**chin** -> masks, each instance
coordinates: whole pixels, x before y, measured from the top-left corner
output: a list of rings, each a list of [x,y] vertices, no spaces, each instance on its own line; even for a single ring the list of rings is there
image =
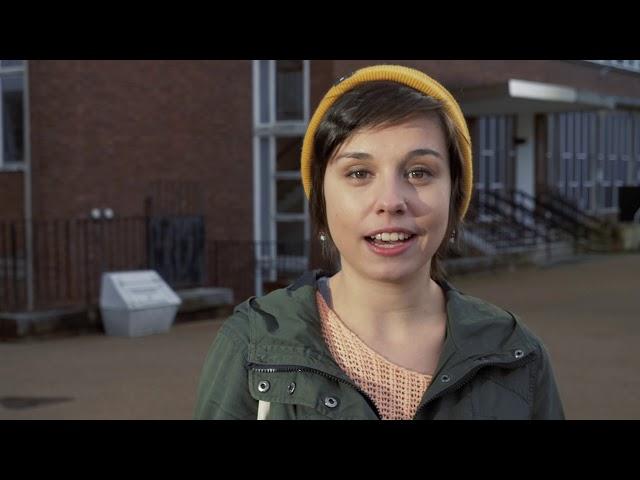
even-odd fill
[[[376,265],[374,264],[363,265],[361,271],[365,275],[374,280],[395,283],[401,283],[416,276],[422,271],[426,271],[429,267],[429,262],[418,264],[415,262],[408,262],[381,262]]]
[[[341,262],[344,267],[345,262],[350,265],[350,268],[356,271],[361,275],[375,281],[394,283],[403,283],[414,278],[424,272],[426,276],[430,276],[430,262],[437,246],[425,243],[419,244],[419,248],[410,255],[394,257],[381,257],[373,256],[365,245],[366,253],[359,248],[341,249],[341,245],[338,245],[338,251],[344,252],[341,256]],[[355,261],[349,261],[350,257]]]

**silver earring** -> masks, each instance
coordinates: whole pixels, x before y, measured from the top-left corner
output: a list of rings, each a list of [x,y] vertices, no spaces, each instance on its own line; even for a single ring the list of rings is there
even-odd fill
[[[453,230],[450,237],[450,243],[454,243],[455,242],[456,232],[457,231]]]
[[[320,241],[323,242],[326,240],[326,235],[325,237],[324,233],[321,233],[319,237]]]

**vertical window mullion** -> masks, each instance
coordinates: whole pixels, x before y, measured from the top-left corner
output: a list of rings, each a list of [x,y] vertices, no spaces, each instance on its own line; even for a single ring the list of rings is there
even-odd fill
[[[551,187],[555,187],[556,181],[555,174],[557,161],[555,153],[555,147],[557,132],[555,128],[556,120],[556,116],[551,113],[547,115],[547,154],[546,158],[547,162],[547,184]]]
[[[566,168],[567,160],[566,156],[567,148],[567,116],[564,112],[560,116],[560,163],[559,176],[558,180],[560,185],[560,192],[566,196],[567,185],[566,174]]]
[[[478,119],[479,139],[479,153],[478,172],[478,176],[476,182],[476,186],[479,190],[483,190],[484,176],[485,167],[484,164],[484,158],[486,127],[486,120],[483,116]]]
[[[634,114],[634,148],[635,170],[635,178],[634,180],[636,185],[640,187],[640,114]]]
[[[582,155],[581,131],[582,123],[582,115],[580,112],[573,114],[573,154],[572,177],[573,185],[575,192],[576,199],[579,199],[580,175],[580,170]]]
[[[303,107],[304,117],[303,119],[305,123],[308,123],[310,118],[310,60],[303,60]]]
[[[588,186],[589,182],[588,167],[590,152],[588,140],[589,136],[590,114],[587,112],[581,114],[581,132],[580,147],[582,154],[578,175],[579,176],[580,196],[582,200],[582,205],[585,210],[589,210],[589,199]]]
[[[491,117],[489,121],[489,139],[490,137],[489,146],[491,151],[489,155],[488,178],[489,184],[488,186],[489,190],[493,190],[493,185],[495,181],[495,173],[496,151],[496,146],[497,142],[496,140],[497,134],[496,117]]]
[[[507,117],[502,115],[499,119],[499,146],[498,150],[499,154],[497,158],[496,171],[496,190],[504,190],[506,181],[505,176],[505,167],[507,159],[508,146],[507,137]]]
[[[596,173],[597,151],[597,114],[590,114],[589,119],[589,136],[588,134],[589,141],[589,156],[587,166],[587,176],[589,180],[589,191],[588,195],[589,199],[589,211],[593,213],[597,212],[597,206],[595,198],[596,194],[596,179],[595,177]]]
[[[598,132],[598,155],[596,179],[597,185],[597,193],[598,211],[600,212],[605,210],[605,202],[604,193],[605,185],[606,139],[606,120],[604,113],[600,113],[597,118]]]
[[[626,128],[625,130],[626,134],[626,151],[627,159],[626,184],[629,185],[633,185],[633,122],[633,118],[631,113],[627,113]]]
[[[276,61],[274,60],[269,60],[269,124],[274,125],[276,121]]]
[[[606,201],[607,209],[612,209],[612,197],[613,199],[612,190],[614,183],[614,174],[615,176],[614,167],[615,158],[614,141],[614,118],[608,115],[607,128],[607,173],[606,171],[607,179],[607,190]]]

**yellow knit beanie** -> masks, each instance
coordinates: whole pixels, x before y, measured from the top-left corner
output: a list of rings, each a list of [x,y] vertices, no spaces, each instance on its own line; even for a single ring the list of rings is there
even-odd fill
[[[462,152],[462,174],[461,183],[463,198],[460,214],[460,220],[465,216],[471,199],[473,170],[472,163],[471,141],[467,125],[460,107],[452,95],[439,83],[422,72],[411,68],[393,65],[377,65],[360,69],[355,72],[332,87],[324,96],[310,121],[304,138],[301,159],[301,176],[306,197],[310,198],[312,182],[311,173],[313,144],[316,131],[327,111],[344,93],[363,83],[374,81],[393,81],[410,87],[440,101],[443,105],[446,114],[453,122]]]

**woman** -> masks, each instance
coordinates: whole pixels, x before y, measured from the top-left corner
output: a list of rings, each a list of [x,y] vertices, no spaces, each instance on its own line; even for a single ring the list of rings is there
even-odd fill
[[[460,108],[449,92],[428,76],[410,68],[384,65],[364,68],[343,79],[326,94],[310,122],[302,148],[301,177],[324,254],[335,264],[335,275],[319,270],[308,272],[290,286],[240,304],[221,328],[207,357],[200,382],[195,418],[208,419],[563,419],[564,415],[547,351],[540,341],[511,313],[459,291],[447,282],[440,263],[468,208],[472,185],[471,145],[468,130]]]

